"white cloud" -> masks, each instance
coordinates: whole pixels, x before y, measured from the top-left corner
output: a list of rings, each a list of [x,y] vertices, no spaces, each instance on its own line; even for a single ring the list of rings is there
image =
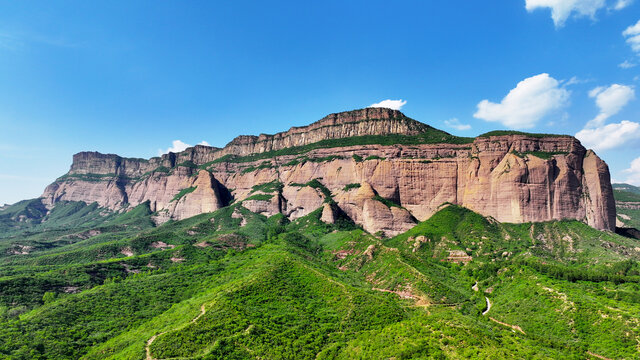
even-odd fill
[[[623,32],[623,36],[629,36],[636,35],[640,34],[640,20],[634,25],[630,26],[626,29]]]
[[[637,53],[640,53],[640,34],[630,37],[628,37],[626,41],[630,45],[632,50]]]
[[[630,101],[635,97],[635,92],[633,88],[629,86],[617,84],[613,84],[607,88],[603,87],[596,87],[589,92],[589,96],[596,99],[596,104],[600,109],[600,113],[592,120],[587,123],[586,127],[597,127],[602,125],[610,117],[616,114]]]
[[[627,60],[623,61],[625,62],[619,64],[618,66],[623,69],[629,69],[634,67],[638,65],[635,63],[633,63]]]
[[[614,84],[608,87],[596,87],[589,92],[589,96],[595,99],[596,104],[600,110],[599,114],[592,120],[587,123],[584,129],[577,133],[576,136],[586,147],[596,150],[606,150],[619,147],[631,141],[637,141],[640,137],[640,123],[633,122],[625,120],[619,123],[615,123],[604,125],[604,123],[607,119],[616,114],[630,101],[636,96],[633,87],[618,84]]]
[[[562,27],[567,19],[572,15],[578,17],[582,16],[594,18],[597,11],[605,7],[606,5],[606,0],[525,0],[525,4],[526,10],[530,12],[540,8],[550,8],[552,18],[556,27]],[[619,0],[615,7],[617,10],[620,3],[621,9],[628,5],[626,0]]]
[[[587,80],[582,80],[575,76],[572,77],[572,78],[567,81],[561,81],[561,83],[564,83],[564,86],[568,86],[572,85],[585,83],[589,81]]]
[[[634,25],[630,26],[625,30],[624,30],[622,34],[626,39],[626,41],[631,47],[634,52],[640,53],[640,20]]]
[[[616,10],[620,10],[625,8],[634,2],[632,1],[634,0],[618,0],[615,5],[614,8]]]
[[[631,141],[640,139],[640,124],[638,123],[624,120],[623,122],[610,124],[593,128],[586,128],[582,130],[575,135],[583,144],[586,148],[591,148],[595,150],[606,150],[619,147]]]
[[[158,150],[158,154],[159,156],[170,152],[177,153],[182,151],[192,146],[190,145],[185,143],[180,140],[175,140],[172,142],[172,146],[167,149],[163,151],[162,149]]]
[[[488,121],[499,122],[510,128],[517,129],[533,128],[539,120],[553,111],[559,109],[567,104],[571,92],[561,87],[559,82],[545,73],[543,73],[523,80],[503,98],[500,103],[494,103],[488,100],[483,100],[477,105],[478,109],[474,117]]]
[[[188,148],[193,146],[184,142],[180,140],[175,140],[173,141],[172,142],[172,146],[165,150],[159,149],[158,151],[158,155],[160,156],[167,153],[171,152],[176,153],[183,151]],[[204,140],[197,144],[198,145],[211,146],[208,142]]]
[[[451,118],[453,119],[445,120],[444,122],[447,126],[455,129],[461,131],[463,131],[471,129],[471,125],[467,124],[463,124],[456,118]]]
[[[407,102],[401,99],[399,100],[394,100],[389,99],[381,101],[381,102],[370,105],[369,107],[382,108],[389,108],[395,110],[400,110]]]
[[[640,157],[635,159],[631,162],[631,163],[629,168],[622,171],[625,173],[629,174],[624,182],[627,183],[635,185],[640,186]]]

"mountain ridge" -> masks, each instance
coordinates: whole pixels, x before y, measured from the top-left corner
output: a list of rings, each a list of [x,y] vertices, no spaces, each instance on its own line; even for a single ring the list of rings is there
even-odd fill
[[[407,117],[401,111],[384,108],[367,108],[330,114],[319,120],[305,126],[293,126],[287,131],[274,134],[246,135],[239,135],[222,148],[204,145],[196,145],[179,152],[172,152],[148,159],[122,157],[116,154],[104,154],[94,151],[86,151],[75,153],[70,173],[86,173],[87,166],[82,162],[86,159],[100,158],[112,160],[115,165],[134,163],[148,163],[151,170],[159,166],[173,167],[181,162],[190,161],[197,163],[204,163],[216,160],[228,155],[241,156],[302,146],[328,139],[335,139],[362,136],[398,134],[407,136],[416,135],[431,130],[439,132],[445,137],[452,135]],[[306,135],[310,132],[324,130],[335,127],[342,131],[327,131],[312,137]],[[280,141],[282,145],[263,145],[270,140]],[[374,128],[368,128],[366,123],[372,123]]]

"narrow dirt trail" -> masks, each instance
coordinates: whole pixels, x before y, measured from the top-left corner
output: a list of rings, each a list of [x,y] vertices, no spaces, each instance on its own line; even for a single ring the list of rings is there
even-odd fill
[[[146,346],[146,360],[153,360],[155,359],[151,356],[150,347],[153,342],[157,337],[158,336],[164,334],[164,332],[156,335],[154,335],[147,341]]]
[[[203,304],[202,303],[200,310],[201,308],[201,313],[195,318],[190,322],[194,323],[201,317],[206,313],[205,305]]]
[[[168,332],[169,331],[166,331],[152,336],[146,343],[145,349],[146,353],[146,360],[160,360],[152,357],[150,348],[151,344],[155,341],[157,337],[162,335]],[[201,317],[206,313],[205,304],[202,304],[200,310],[201,310],[200,314],[193,319],[192,318],[191,323],[194,323]]]
[[[612,360],[612,359],[604,357],[604,356],[596,354],[597,353],[593,353],[589,351],[587,351],[587,354],[597,358],[599,359],[606,360]]]
[[[517,325],[513,325],[506,323],[500,321],[492,317],[489,317],[490,320],[501,325],[508,327],[525,335],[527,334]],[[487,304],[487,308],[482,314],[483,316],[488,314],[491,309],[492,305],[488,297],[485,296],[486,304]]]
[[[501,325],[508,327],[525,335],[526,334],[519,325],[513,325],[506,323],[500,321],[492,317],[489,317],[490,320]],[[588,351],[587,351],[587,354],[593,357],[603,360],[613,360],[604,356]],[[488,297],[485,296],[486,303],[488,308],[481,314],[486,316],[490,310],[492,305]],[[475,292],[479,291],[477,280],[472,288]]]
[[[495,322],[501,325],[508,327],[525,335],[527,334],[517,325],[513,325],[506,323],[505,323],[493,318],[494,317],[489,317],[490,320]]]
[[[521,333],[526,335],[526,333],[517,325],[513,325],[506,323],[500,321],[492,317],[489,317],[490,320],[499,324],[510,328]],[[487,307],[485,311],[481,312],[483,316],[487,315],[491,309],[492,305],[488,297],[485,296],[486,303]],[[477,285],[477,281],[472,288],[474,291],[478,291]]]

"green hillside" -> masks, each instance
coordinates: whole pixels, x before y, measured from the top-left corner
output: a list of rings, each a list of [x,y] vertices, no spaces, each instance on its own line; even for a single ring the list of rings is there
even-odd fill
[[[614,191],[614,197],[616,201],[616,209],[618,221],[623,224],[624,227],[631,228],[640,229],[640,187],[627,184],[612,184]]]
[[[461,207],[450,205],[409,231],[391,239],[378,239],[346,221],[333,226],[320,222],[320,210],[290,223],[280,214],[267,219],[236,204],[211,213],[154,227],[146,204],[124,214],[105,213],[91,226],[78,226],[73,217],[92,219],[89,209],[72,211],[58,219],[53,214],[67,210],[71,204],[62,204],[27,231],[0,238],[0,358],[17,359],[403,359],[514,359],[585,359],[598,355],[613,359],[638,359],[640,334],[640,241],[596,230],[576,221],[523,224],[500,224]]]
[[[613,189],[615,190],[619,190],[633,193],[638,194],[640,194],[640,187],[634,186],[629,184],[625,184],[624,183],[620,184],[612,184]]]
[[[614,196],[617,201],[626,202],[640,202],[640,193],[636,193],[631,191],[619,189],[614,189]]]

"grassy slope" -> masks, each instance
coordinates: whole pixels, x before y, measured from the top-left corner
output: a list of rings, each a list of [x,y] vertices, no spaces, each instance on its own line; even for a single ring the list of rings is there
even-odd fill
[[[640,229],[640,209],[632,209],[617,207],[617,212],[619,219],[624,223],[625,227],[629,227],[633,228]],[[630,218],[628,219],[624,219],[620,216],[622,214]]]
[[[0,212],[0,236],[4,237],[9,233],[23,229],[39,223],[48,211],[39,199],[33,199],[31,200],[24,200],[4,208]]]
[[[382,241],[347,223],[338,227],[321,223],[317,212],[289,224],[281,215],[267,219],[236,205],[156,228],[143,227],[127,233],[132,224],[149,221],[144,210],[109,219],[101,228],[121,229],[50,249],[39,250],[29,255],[0,256],[0,356],[18,359],[58,358],[119,359],[145,359],[146,341],[157,335],[149,349],[153,357],[216,358],[410,358],[584,358],[587,351],[613,358],[637,358],[640,299],[637,241],[592,229],[578,222],[555,222],[536,224],[498,224],[460,207],[448,206],[407,233]],[[467,266],[446,262],[451,250],[463,251],[474,258]],[[489,297],[494,307],[484,317],[485,296]],[[493,321],[489,318],[522,328],[523,334]],[[476,280],[481,291],[470,289]]]
[[[626,202],[640,202],[640,194],[633,192],[625,190],[614,190],[614,196],[617,201]]]

